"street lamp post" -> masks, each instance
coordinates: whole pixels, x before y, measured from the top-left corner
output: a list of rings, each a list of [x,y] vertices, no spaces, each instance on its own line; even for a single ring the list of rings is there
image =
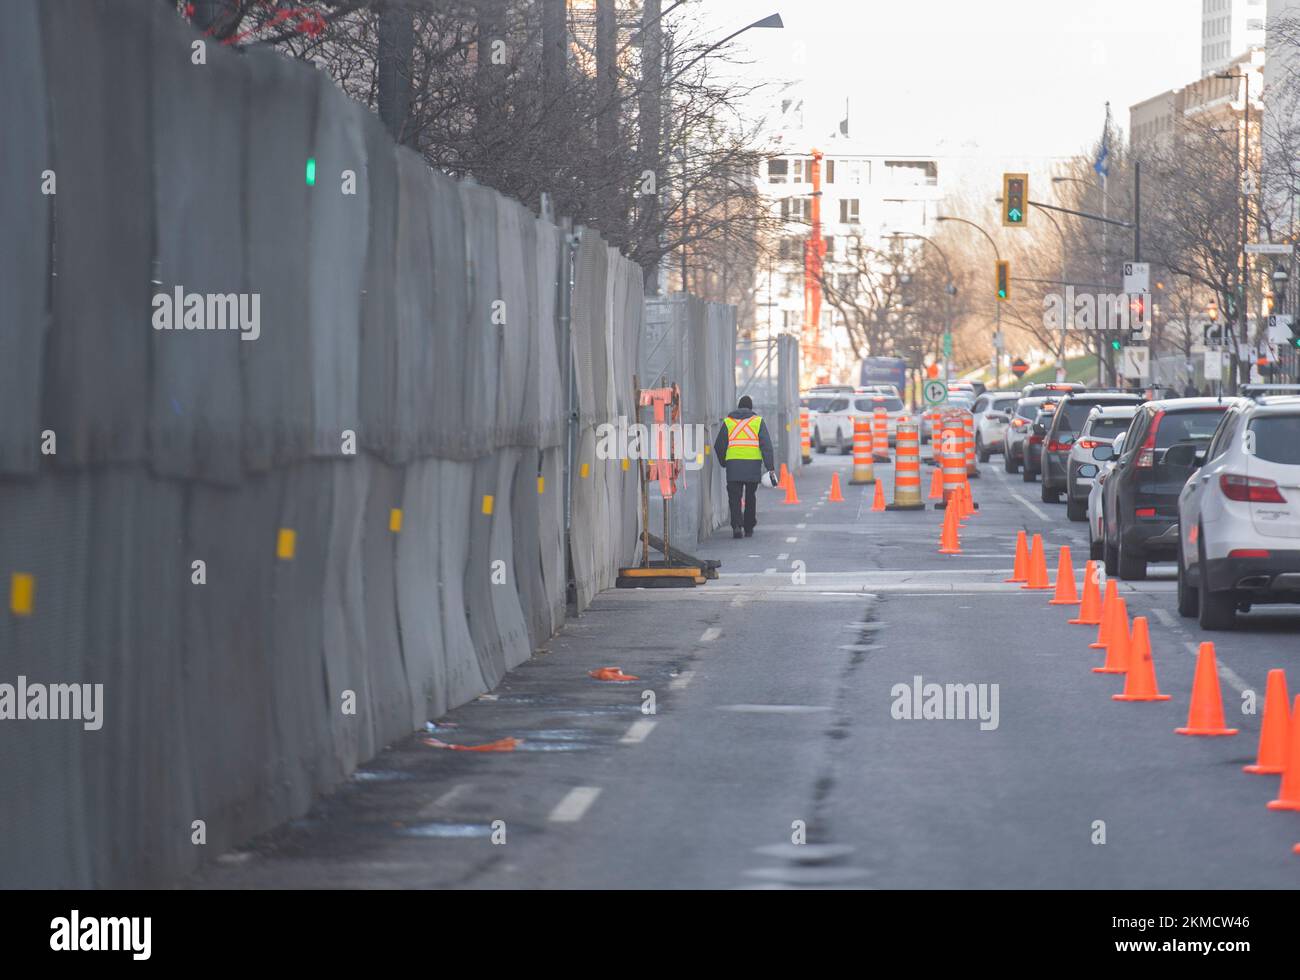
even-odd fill
[[[682,238],[681,245],[680,266],[683,295],[688,291],[688,257],[687,253],[689,188],[688,183],[686,132],[686,114],[683,112],[680,153],[682,163],[681,220]],[[688,70],[707,56],[740,35],[752,29],[782,29],[784,25],[781,16],[777,13],[758,20],[735,31],[706,48],[685,64],[675,70],[666,86],[669,89]]]
[[[1243,126],[1239,129],[1237,162],[1239,187],[1235,190],[1240,220],[1239,235],[1239,279],[1240,295],[1236,298],[1238,326],[1238,344],[1249,344],[1248,297],[1249,261],[1246,249],[1249,233],[1249,208],[1246,193],[1246,182],[1250,171],[1249,152],[1250,102],[1250,75],[1245,73],[1221,72],[1214,77],[1225,79],[1240,79],[1243,83]],[[1230,350],[1232,370],[1230,377],[1234,395],[1237,389],[1241,367],[1239,350]]]
[[[995,241],[989,233],[978,224],[963,218],[952,216],[936,216],[936,222],[953,221],[967,225],[980,232],[993,248],[996,262],[1001,262],[1000,252]],[[995,297],[996,308],[996,334],[1001,338],[1001,301]],[[1000,381],[1001,353],[1000,350],[995,357],[995,370],[994,387],[998,388]]]

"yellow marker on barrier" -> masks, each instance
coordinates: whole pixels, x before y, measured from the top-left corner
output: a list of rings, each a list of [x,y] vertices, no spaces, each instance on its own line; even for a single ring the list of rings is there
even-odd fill
[[[485,515],[491,515],[493,512],[494,499],[492,495],[484,495],[482,505],[482,513]]]
[[[589,464],[585,462],[581,464],[580,471],[580,477],[584,479],[588,478],[589,474]]]
[[[630,461],[625,457],[622,461],[622,468],[625,472],[629,469]]]
[[[544,493],[544,476],[537,476],[537,491],[540,495]]]
[[[704,448],[704,453],[706,456],[711,454],[711,446],[706,444]]]
[[[401,509],[394,508],[390,510],[389,530],[394,533],[400,532],[402,528],[403,513]]]
[[[34,592],[34,578],[31,574],[15,572],[11,577],[10,600],[10,608],[13,615],[28,616],[32,612]]]
[[[293,529],[283,528],[278,530],[276,550],[277,559],[290,560],[294,558],[296,547],[296,533]]]

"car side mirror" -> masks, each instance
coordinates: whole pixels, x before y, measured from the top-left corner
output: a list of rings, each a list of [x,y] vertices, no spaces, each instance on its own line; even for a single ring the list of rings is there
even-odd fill
[[[1104,462],[1113,458],[1114,454],[1112,446],[1108,445],[1098,445],[1092,451],[1092,457],[1099,462]]]

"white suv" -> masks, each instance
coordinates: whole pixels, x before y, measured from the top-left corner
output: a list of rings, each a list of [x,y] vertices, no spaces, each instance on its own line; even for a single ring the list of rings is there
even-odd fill
[[[1234,627],[1236,610],[1264,603],[1300,603],[1300,397],[1270,397],[1229,407],[1200,462],[1202,467],[1191,475],[1179,495],[1178,610],[1183,616],[1197,616],[1204,629],[1228,629]],[[1194,447],[1175,447],[1166,452],[1194,452]]]
[[[838,394],[831,396],[826,405],[819,413],[816,420],[817,449],[820,453],[837,447],[842,455],[852,452],[855,417],[874,418],[874,409],[878,406],[887,410],[887,431],[890,444],[894,444],[897,424],[900,417],[907,417],[903,401],[895,393],[871,392]]]
[[[986,391],[977,398],[970,409],[974,417],[975,447],[980,462],[987,463],[991,454],[1003,452],[1005,431],[1020,396],[1019,392]]]

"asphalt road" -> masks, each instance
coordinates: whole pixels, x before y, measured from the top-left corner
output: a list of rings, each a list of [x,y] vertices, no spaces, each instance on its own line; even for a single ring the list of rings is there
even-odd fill
[[[960,557],[937,554],[940,512],[871,513],[869,488],[845,486],[845,503],[826,501],[831,472],[849,477],[849,457],[820,456],[798,476],[799,505],[783,505],[780,491],[762,492],[756,537],[735,541],[725,529],[699,552],[723,560],[721,579],[694,590],[609,592],[489,695],[439,718],[434,738],[473,746],[506,737],[523,739],[514,752],[476,753],[434,748],[417,736],[391,748],[305,817],[214,861],[190,887],[758,888],[803,887],[1287,888],[1300,883],[1300,814],[1267,811],[1280,780],[1241,772],[1254,758],[1261,717],[1242,713],[1243,690],[1255,690],[1261,711],[1267,670],[1287,667],[1293,694],[1300,692],[1300,608],[1251,612],[1234,633],[1205,634],[1175,613],[1173,566],[1154,566],[1150,581],[1120,584],[1132,615],[1147,615],[1163,703],[1115,703],[1123,678],[1095,674],[1094,629],[1066,624],[1074,609],[1048,605],[1049,595],[1007,584],[1017,529],[1044,534],[1054,577],[1059,545],[1070,545],[1080,577],[1086,560],[1086,530],[993,460],[972,484],[982,511],[966,523]],[[1228,722],[1242,730],[1235,738],[1193,738],[1173,733],[1186,719],[1198,641],[1216,641]],[[914,684],[984,684],[984,719],[896,719]],[[615,665],[640,679],[622,684],[592,680],[587,671]],[[643,713],[646,692],[653,692],[654,714]]]

